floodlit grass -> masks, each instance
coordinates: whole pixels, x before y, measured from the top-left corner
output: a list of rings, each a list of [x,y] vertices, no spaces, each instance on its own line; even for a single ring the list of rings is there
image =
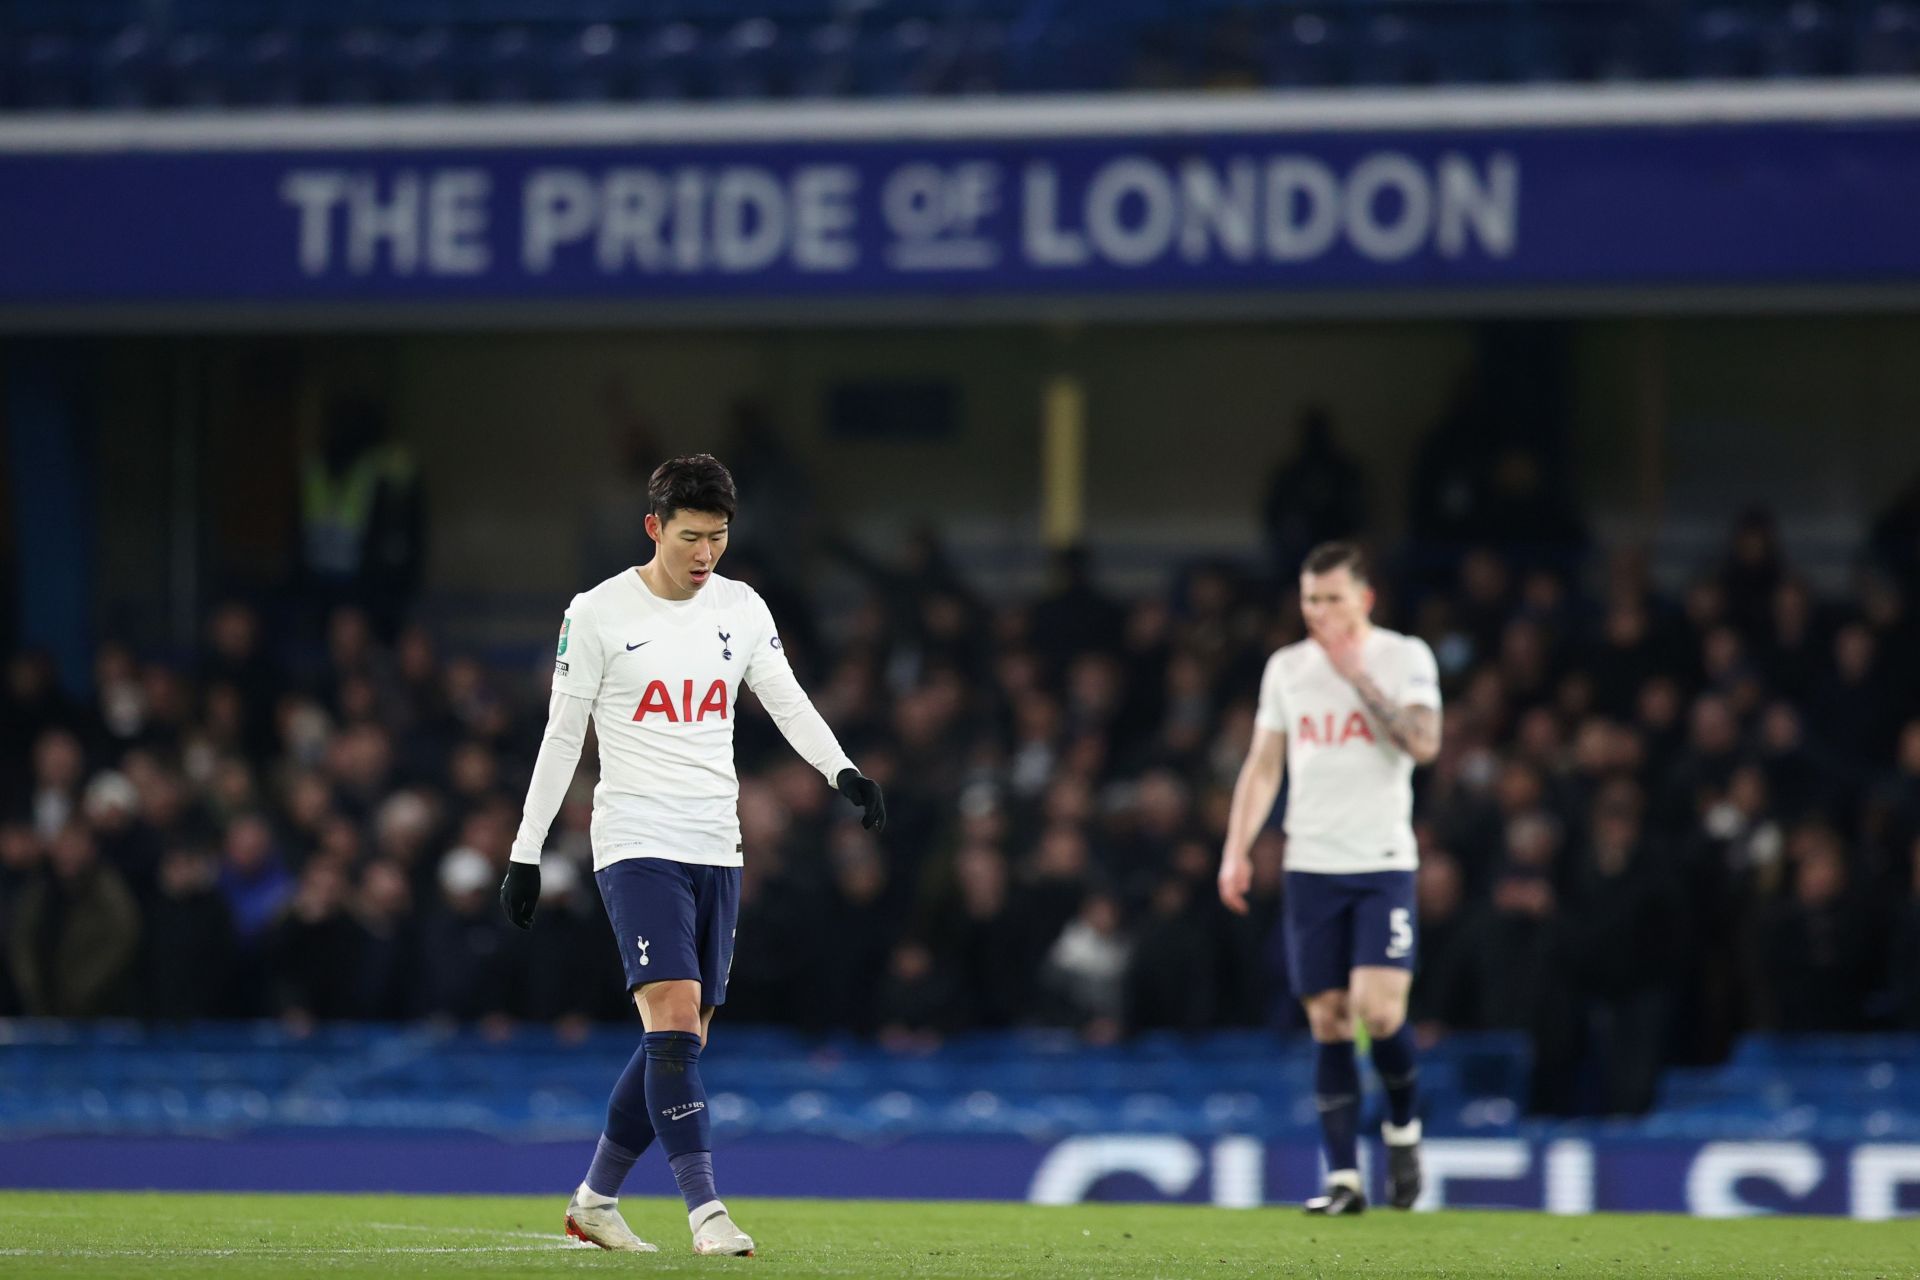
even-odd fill
[[[662,1247],[658,1255],[610,1254],[564,1241],[560,1233],[564,1198],[0,1192],[0,1274],[41,1276],[552,1275],[644,1270],[651,1273],[736,1272],[765,1276],[1139,1277],[1288,1276],[1466,1277],[1477,1276],[1920,1277],[1920,1224],[1785,1218],[1705,1221],[1663,1216],[1554,1217],[1521,1212],[1451,1212],[1411,1215],[1376,1210],[1358,1219],[1309,1219],[1293,1209],[1230,1210],[1193,1206],[1107,1204],[1054,1208],[999,1203],[732,1201],[736,1219],[761,1245],[751,1259],[694,1258],[679,1201],[634,1198],[621,1206],[634,1230]]]

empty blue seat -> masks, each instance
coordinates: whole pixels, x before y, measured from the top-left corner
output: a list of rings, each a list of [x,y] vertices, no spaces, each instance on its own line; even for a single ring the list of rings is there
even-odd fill
[[[93,56],[89,72],[88,103],[93,106],[117,110],[138,110],[160,104],[162,92],[161,62],[153,36],[145,26],[136,24],[122,28],[102,43],[93,46]]]
[[[397,33],[390,42],[385,54],[384,71],[395,86],[395,96],[410,102],[426,104],[443,104],[464,100],[468,95],[468,67],[462,60],[461,36],[454,29],[443,25],[431,25]]]
[[[1284,15],[1267,26],[1263,40],[1263,80],[1272,87],[1326,87],[1347,83],[1351,76],[1351,54],[1347,15],[1330,8],[1322,10],[1311,9]]]
[[[790,89],[794,96],[806,98],[828,98],[844,96],[853,91],[855,55],[860,41],[860,30],[854,22],[833,20],[808,27],[798,38],[792,59]]]
[[[636,67],[635,95],[643,99],[661,101],[696,99],[707,96],[705,35],[699,27],[685,21],[673,21],[656,28],[647,36]]]
[[[1490,18],[1468,9],[1458,12],[1436,14],[1422,38],[1427,47],[1433,81],[1440,84],[1481,85],[1502,83],[1521,77],[1515,63],[1512,26],[1503,15]]]
[[[295,33],[287,28],[270,28],[249,33],[242,38],[241,48],[232,60],[237,81],[231,99],[239,104],[262,107],[279,107],[297,105],[303,98],[302,69],[297,57],[299,40]]]
[[[939,82],[943,52],[939,28],[930,20],[914,16],[864,35],[853,52],[852,91],[862,97],[885,97],[917,95],[933,92]]]
[[[635,53],[633,47],[634,33],[609,22],[596,22],[564,33],[559,39],[555,59],[555,96],[558,100],[577,102],[610,102],[630,96]]]
[[[353,26],[316,42],[310,35],[304,57],[306,90],[313,102],[352,106],[377,104],[388,100],[395,38],[389,30],[374,26]]]
[[[1688,26],[1686,52],[1688,73],[1695,78],[1710,79],[1750,78],[1757,74],[1760,66],[1762,42],[1760,24],[1745,9],[1729,6],[1706,9],[1692,15]]]
[[[224,106],[234,101],[238,83],[238,62],[225,35],[219,31],[187,30],[176,34],[167,41],[162,57],[166,100],[174,105],[190,108],[211,108]]]
[[[1861,74],[1881,76],[1905,76],[1920,72],[1920,6],[1900,0],[1883,0],[1869,9],[1860,23],[1854,39],[1854,57],[1856,70]]]
[[[704,44],[705,77],[715,98],[752,100],[784,96],[792,79],[790,35],[770,17],[756,16],[737,23]]]
[[[14,99],[18,106],[31,110],[73,109],[83,105],[85,76],[79,47],[66,33],[53,31],[32,31],[19,40],[15,55],[14,74]]]
[[[519,24],[499,26],[485,36],[472,60],[471,97],[477,102],[505,104],[540,100],[549,69],[542,58],[543,51],[531,27]]]
[[[1353,80],[1357,84],[1371,86],[1427,84],[1434,80],[1433,49],[1429,46],[1427,25],[1411,12],[1389,10],[1371,14],[1360,23],[1352,59]]]
[[[1812,78],[1840,75],[1846,68],[1848,50],[1842,25],[1833,8],[1816,0],[1796,0],[1771,23],[1763,38],[1762,73],[1773,77]]]

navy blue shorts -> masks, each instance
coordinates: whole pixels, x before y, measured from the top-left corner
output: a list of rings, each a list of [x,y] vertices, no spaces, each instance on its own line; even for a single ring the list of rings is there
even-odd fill
[[[1417,914],[1415,908],[1415,873],[1410,871],[1381,871],[1350,874],[1286,872],[1283,926],[1291,989],[1298,998],[1350,987],[1350,970],[1363,966],[1395,967],[1412,971],[1417,943]]]
[[[733,952],[742,869],[686,863],[653,857],[618,860],[595,874],[601,896],[617,940],[629,989],[662,980],[691,979],[700,981],[702,1005],[723,1005]]]

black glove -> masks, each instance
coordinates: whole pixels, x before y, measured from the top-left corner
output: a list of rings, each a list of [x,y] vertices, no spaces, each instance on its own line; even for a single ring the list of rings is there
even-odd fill
[[[862,827],[876,831],[884,828],[886,817],[885,801],[880,786],[853,768],[842,769],[836,778],[836,785],[840,793],[863,810]]]
[[[500,890],[500,899],[507,918],[520,929],[531,929],[536,908],[540,895],[541,880],[539,868],[536,864],[510,862]]]

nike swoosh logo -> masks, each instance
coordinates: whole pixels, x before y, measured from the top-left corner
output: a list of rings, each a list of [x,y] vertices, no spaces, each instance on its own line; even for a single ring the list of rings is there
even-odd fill
[[[636,644],[630,644],[626,645],[626,650],[630,652],[652,641],[643,641]]]

